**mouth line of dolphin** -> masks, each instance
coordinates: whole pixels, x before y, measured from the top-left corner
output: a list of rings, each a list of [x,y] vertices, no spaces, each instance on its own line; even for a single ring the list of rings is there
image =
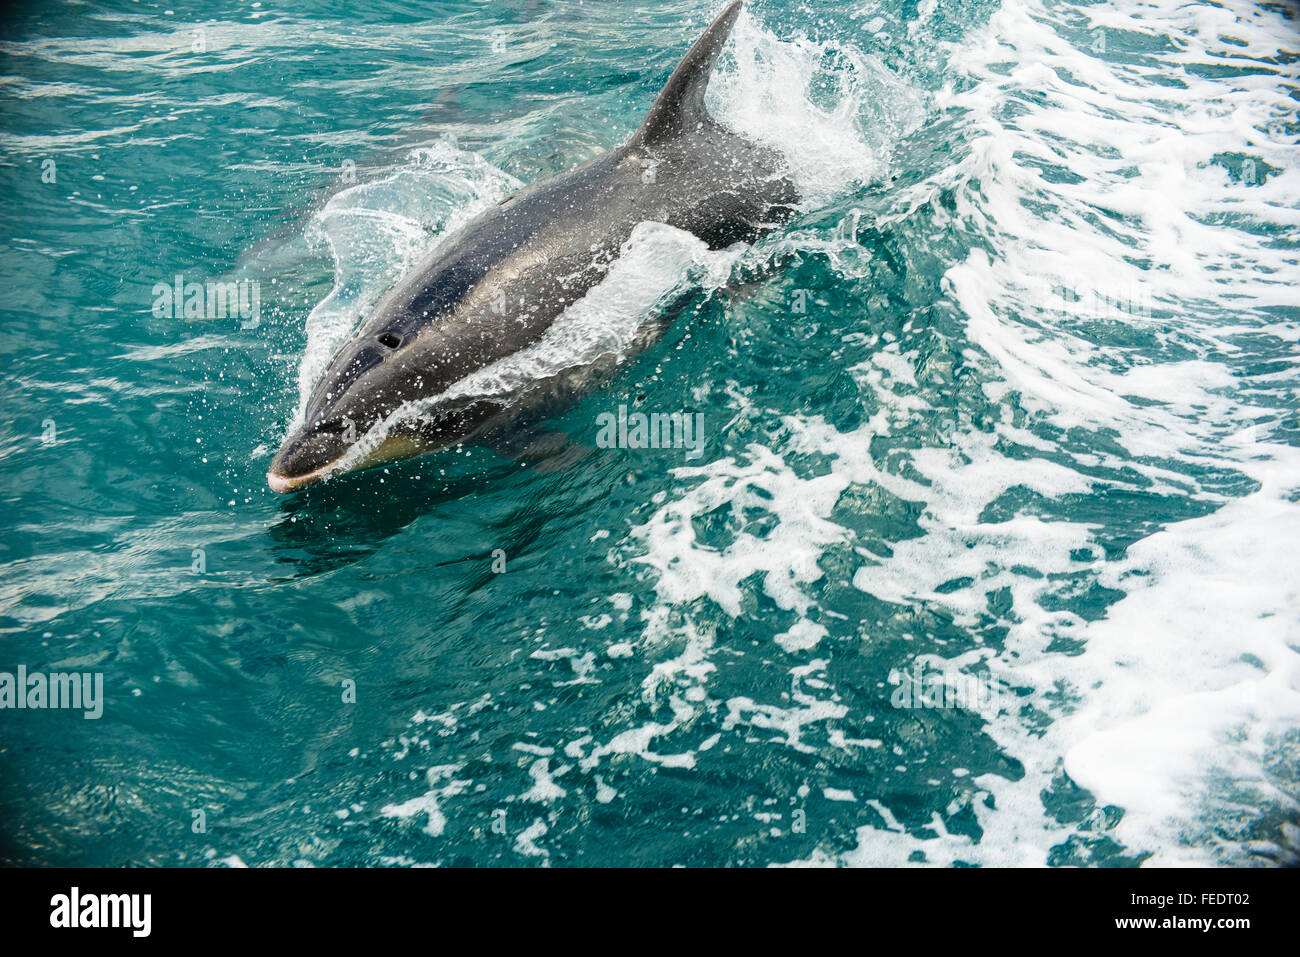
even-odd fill
[[[338,476],[364,470],[409,458],[433,450],[436,446],[421,442],[409,436],[389,434],[372,447],[358,455],[358,443],[349,446],[333,459],[311,470],[289,475],[276,467],[278,459],[273,461],[267,473],[267,482],[271,490],[279,494],[287,494]]]
[[[271,490],[279,494],[287,494],[324,480],[332,476],[333,472],[340,460],[336,459],[310,472],[300,475],[290,476],[284,475],[272,469],[267,472],[267,481]]]

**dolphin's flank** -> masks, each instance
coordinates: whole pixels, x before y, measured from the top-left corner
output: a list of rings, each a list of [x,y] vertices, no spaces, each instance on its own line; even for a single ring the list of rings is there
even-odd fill
[[[440,403],[416,416],[393,415],[411,403],[440,396],[459,380],[536,342],[565,310],[600,282],[639,222],[661,222],[694,234],[712,249],[755,240],[788,219],[798,198],[775,153],[724,129],[709,117],[703,100],[716,61],[740,12],[741,2],[731,3],[694,44],[664,86],[644,122],[628,142],[564,174],[537,183],[510,196],[448,238],[383,297],[353,339],[335,357],[307,403],[301,426],[287,436],[271,465],[267,481],[275,492],[290,492],[335,475],[453,445],[478,435],[519,411],[516,403],[482,399]]]

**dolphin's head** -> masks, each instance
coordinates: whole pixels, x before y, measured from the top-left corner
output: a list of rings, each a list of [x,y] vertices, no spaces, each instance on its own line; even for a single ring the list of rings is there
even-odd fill
[[[273,459],[267,477],[273,492],[289,493],[334,476],[409,457],[453,443],[465,434],[458,415],[450,414],[389,421],[393,414],[415,400],[441,392],[437,375],[429,370],[438,364],[422,354],[429,350],[398,331],[382,331],[357,337],[340,351],[316,386],[304,412],[301,424],[292,430]],[[372,428],[386,422],[386,429],[370,436]]]

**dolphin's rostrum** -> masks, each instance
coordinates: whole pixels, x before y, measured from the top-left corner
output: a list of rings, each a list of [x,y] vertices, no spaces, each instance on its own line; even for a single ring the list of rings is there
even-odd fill
[[[383,297],[355,337],[336,355],[307,403],[301,426],[286,438],[267,475],[276,492],[290,492],[330,476],[456,444],[487,428],[511,408],[500,400],[436,403],[417,416],[394,415],[400,408],[441,395],[462,378],[537,341],[564,311],[602,280],[639,222],[659,222],[690,232],[713,249],[756,239],[789,218],[799,197],[775,153],[724,129],[708,116],[703,99],[716,61],[740,11],[740,0],[729,5],[695,43],[664,86],[642,125],[627,143],[568,172],[518,191],[450,236]],[[390,426],[370,437],[374,425],[391,421]]]

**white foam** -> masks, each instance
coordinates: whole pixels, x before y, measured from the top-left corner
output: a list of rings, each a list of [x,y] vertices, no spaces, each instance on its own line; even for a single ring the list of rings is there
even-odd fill
[[[461,770],[462,765],[454,764],[432,767],[425,773],[430,789],[425,793],[398,804],[385,805],[381,810],[381,816],[402,819],[407,819],[423,814],[427,821],[422,829],[429,837],[441,837],[448,821],[439,802],[463,792],[470,782],[455,779],[454,775]]]
[[[920,94],[900,77],[851,45],[818,42],[790,34],[777,37],[744,11],[733,29],[733,37],[709,85],[706,98],[711,115],[729,128],[784,154],[807,209],[815,209],[853,189],[885,178],[891,165],[893,145],[906,133],[916,128],[924,115]]]
[[[538,817],[532,824],[517,835],[514,845],[515,852],[527,857],[538,857],[542,859],[544,866],[549,864],[549,852],[544,848],[538,846],[537,841],[544,837],[548,831],[546,823]]]

